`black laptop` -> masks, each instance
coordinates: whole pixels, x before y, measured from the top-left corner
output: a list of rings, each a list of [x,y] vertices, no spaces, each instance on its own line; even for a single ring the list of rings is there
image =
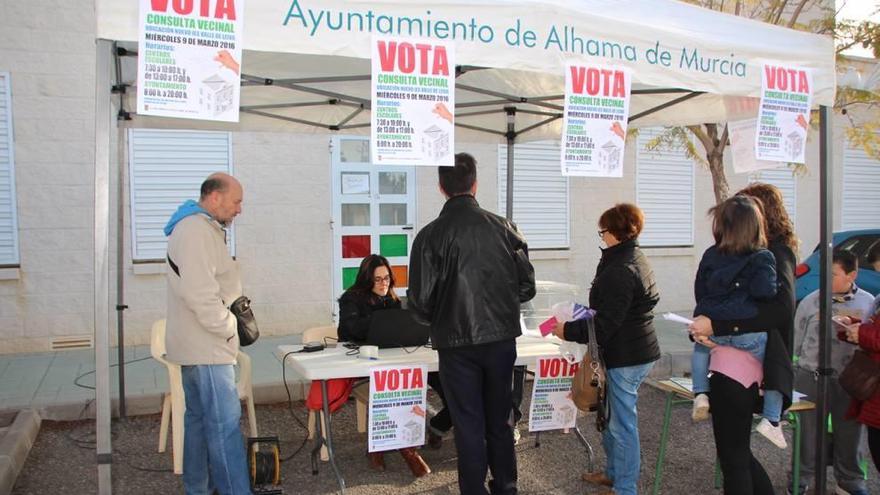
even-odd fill
[[[411,347],[416,347],[428,344],[430,335],[430,327],[418,322],[409,311],[402,309],[386,309],[386,310],[373,311],[365,345],[374,345],[380,348]]]

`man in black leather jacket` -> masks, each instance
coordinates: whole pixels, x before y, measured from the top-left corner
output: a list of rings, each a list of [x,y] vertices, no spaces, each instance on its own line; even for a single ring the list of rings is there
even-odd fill
[[[418,317],[430,323],[432,346],[438,350],[440,374],[455,429],[460,492],[464,495],[488,493],[485,484],[487,468],[491,470],[493,479],[489,483],[491,494],[516,494],[517,475],[512,428],[508,421],[512,400],[512,376],[516,355],[515,338],[521,334],[519,319],[519,305],[535,296],[534,269],[529,261],[526,241],[510,221],[480,208],[474,197],[476,190],[476,160],[468,154],[460,153],[455,156],[455,167],[439,167],[440,188],[448,199],[439,216],[418,233],[412,247],[409,276],[408,306]]]

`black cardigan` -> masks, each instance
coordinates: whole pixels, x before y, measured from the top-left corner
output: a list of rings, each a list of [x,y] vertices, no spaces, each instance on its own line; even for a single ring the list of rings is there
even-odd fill
[[[713,334],[717,336],[733,335],[740,333],[761,332],[766,331],[768,335],[764,364],[764,389],[781,391],[784,398],[783,410],[791,405],[793,384],[792,347],[795,307],[795,273],[796,256],[790,247],[778,240],[770,241],[768,248],[775,256],[778,288],[776,297],[765,301],[758,301],[758,315],[754,318],[742,320],[712,320]]]
[[[366,341],[370,325],[372,313],[378,310],[397,308],[401,308],[401,301],[388,296],[379,296],[372,293],[366,294],[348,290],[339,299],[339,318],[338,337],[340,341],[351,342],[362,342]]]
[[[589,293],[589,306],[597,312],[594,318],[597,340],[607,367],[615,368],[639,365],[655,361],[660,358],[660,351],[653,323],[653,309],[660,300],[652,269],[634,238],[609,248],[604,249]],[[575,320],[565,324],[565,340],[586,343],[588,339],[588,330],[585,320]]]

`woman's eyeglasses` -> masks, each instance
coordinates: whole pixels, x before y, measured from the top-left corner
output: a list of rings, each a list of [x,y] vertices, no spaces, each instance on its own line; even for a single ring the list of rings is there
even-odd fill
[[[390,275],[387,275],[383,277],[373,277],[373,281],[375,284],[379,284],[385,282],[391,283],[390,282],[391,278]]]
[[[609,229],[600,229],[602,230],[598,230],[597,233],[599,238],[602,239],[604,234],[609,231],[607,230]]]

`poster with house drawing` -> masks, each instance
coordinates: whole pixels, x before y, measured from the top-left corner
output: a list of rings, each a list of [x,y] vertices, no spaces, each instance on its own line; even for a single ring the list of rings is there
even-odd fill
[[[790,163],[805,163],[805,147],[809,127],[812,96],[812,72],[808,69],[781,64],[767,63],[762,66],[762,92],[758,118],[757,131],[754,139],[756,159]]]
[[[368,411],[368,452],[376,452],[423,445],[425,441],[426,421],[426,389],[427,367],[423,365],[402,367],[392,366],[375,367],[370,370],[370,391]]]
[[[454,44],[433,39],[420,39],[396,37],[375,36],[372,41],[372,74],[371,153],[373,163],[393,165],[454,166],[454,149],[455,69]]]
[[[628,118],[631,83],[631,74],[628,68],[613,66],[599,66],[569,62],[565,69],[565,92],[564,115],[561,154],[561,167],[563,175],[599,177],[622,177],[624,152]]]
[[[240,77],[242,60],[244,0],[233,2],[211,2],[210,8],[204,8],[209,2],[191,2],[140,0],[140,25],[138,53],[137,112],[143,115],[235,122],[239,121]]]
[[[571,364],[561,356],[538,358],[532,394],[529,418],[529,431],[541,431],[557,429],[572,428],[576,425],[577,410],[571,398],[571,390],[573,377],[578,367],[577,363]]]

